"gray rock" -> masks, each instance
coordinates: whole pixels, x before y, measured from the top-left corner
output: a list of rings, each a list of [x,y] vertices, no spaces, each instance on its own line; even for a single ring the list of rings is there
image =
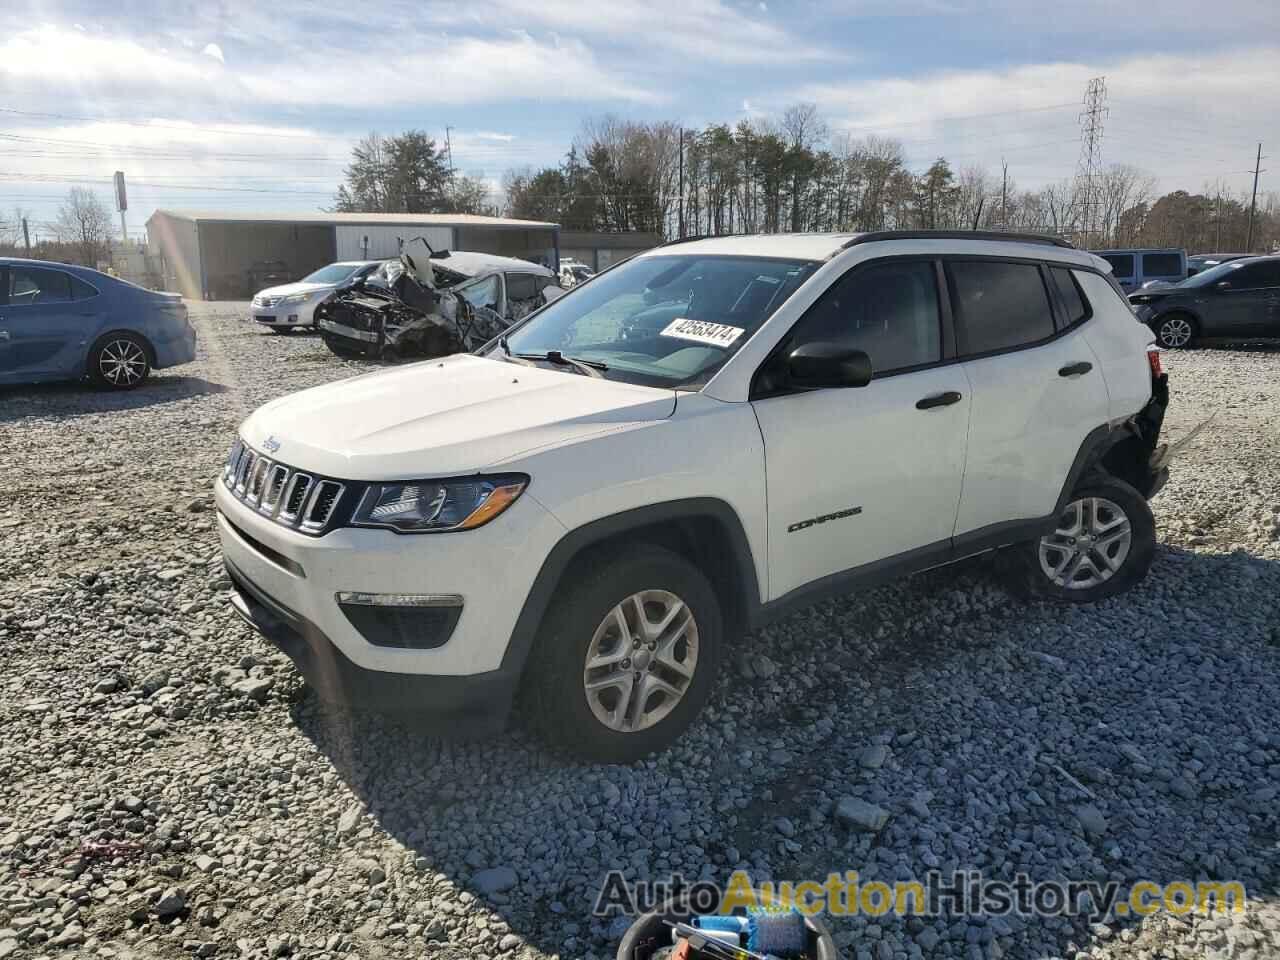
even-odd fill
[[[161,919],[166,919],[180,914],[186,907],[185,895],[178,888],[167,888],[153,906],[154,913]]]
[[[840,800],[834,813],[838,821],[853,829],[864,832],[878,832],[884,828],[890,815],[889,811],[858,798],[846,797]]]
[[[499,950],[504,953],[514,950],[521,945],[522,941],[521,937],[513,933],[509,933],[502,936],[498,946]]]
[[[858,755],[858,765],[864,769],[873,770],[880,769],[884,764],[888,756],[888,749],[885,745],[877,743],[866,746]]]
[[[1074,807],[1073,812],[1077,820],[1088,837],[1097,838],[1105,834],[1108,825],[1105,817],[1094,804],[1086,804]]]
[[[232,690],[250,699],[261,703],[265,702],[274,684],[273,679],[261,677],[249,677],[232,684]]]
[[[504,892],[514,887],[518,881],[518,877],[512,868],[505,866],[499,866],[480,871],[473,875],[471,879],[471,886],[484,895]]]
[[[352,836],[356,831],[363,815],[363,809],[358,804],[350,807],[340,816],[337,828],[337,831],[340,836]]]

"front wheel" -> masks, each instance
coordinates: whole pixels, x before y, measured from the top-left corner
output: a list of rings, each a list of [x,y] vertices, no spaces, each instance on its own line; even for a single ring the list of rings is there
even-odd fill
[[[643,545],[574,567],[553,599],[531,658],[528,693],[534,722],[548,740],[589,762],[622,763],[636,761],[670,745],[689,726],[707,700],[718,675],[721,656],[723,621],[716,593],[704,575],[680,555],[657,546]]]
[[[1033,593],[1068,602],[1092,602],[1124,592],[1146,576],[1154,556],[1156,543],[1154,519],[1147,501],[1129,484],[1109,476],[1085,481],[1071,496],[1057,522],[1056,529],[1031,545],[1026,558],[1030,583]]]
[[[112,390],[128,390],[136,388],[145,380],[151,369],[147,345],[140,337],[132,333],[120,332],[104,336],[92,348],[88,359],[89,376],[97,386]]]
[[[1193,345],[1197,332],[1196,321],[1191,317],[1182,313],[1171,313],[1158,319],[1153,325],[1153,330],[1161,347],[1170,349],[1185,348]]]

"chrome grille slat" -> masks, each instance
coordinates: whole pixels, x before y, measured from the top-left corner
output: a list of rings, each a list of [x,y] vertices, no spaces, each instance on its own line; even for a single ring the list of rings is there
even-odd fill
[[[312,483],[312,479],[309,475],[302,473],[295,473],[290,483],[285,499],[282,503],[278,518],[283,523],[290,525],[295,524],[302,513],[302,509],[306,502]]]
[[[263,513],[274,515],[279,505],[290,474],[289,468],[281,464],[275,464],[269,472],[260,498],[259,509]]]
[[[309,530],[323,529],[331,516],[344,489],[343,485],[333,481],[323,480],[316,483],[302,516],[302,528]]]
[[[340,481],[314,476],[273,460],[255,451],[241,440],[236,440],[223,468],[223,481],[229,492],[244,504],[281,525],[314,536],[321,535],[327,531],[343,500],[347,487]]]

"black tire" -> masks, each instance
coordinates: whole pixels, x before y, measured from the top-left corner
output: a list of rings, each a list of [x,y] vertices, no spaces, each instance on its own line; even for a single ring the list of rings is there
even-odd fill
[[[1093,602],[1122,593],[1141,581],[1148,573],[1156,547],[1155,523],[1148,502],[1128,483],[1105,474],[1087,477],[1070,496],[1067,508],[1059,519],[1059,531],[1072,527],[1079,517],[1082,535],[1077,538],[1063,538],[1058,532],[1020,548],[1024,582],[1033,595],[1065,602],[1082,603]],[[1129,539],[1126,553],[1120,554],[1119,525],[1098,535],[1094,531],[1114,522],[1117,507],[1128,527]],[[1065,576],[1082,551],[1091,570],[1080,565],[1072,577]],[[1055,583],[1045,565],[1056,570],[1061,562],[1063,575]],[[1094,573],[1104,573],[1106,577],[1095,583]]]
[[[1195,346],[1200,333],[1198,323],[1194,317],[1184,312],[1173,311],[1153,319],[1150,325],[1159,345],[1166,349],[1189,349]]]
[[[100,388],[115,391],[124,391],[137,388],[146,380],[151,370],[151,347],[140,335],[124,331],[108,333],[97,340],[89,351],[87,363],[87,372],[91,381]]]
[[[723,619],[717,594],[705,576],[680,555],[659,546],[643,544],[592,556],[570,568],[551,602],[530,657],[523,695],[529,719],[547,741],[588,762],[629,763],[666,748],[684,732],[707,701],[719,673],[723,643]],[[646,591],[674,595],[689,609],[696,632],[696,662],[682,694],[653,725],[625,732],[610,727],[594,713],[585,685],[585,667],[595,634],[615,608],[634,595]],[[645,699],[661,712],[667,693],[655,693]],[[623,675],[639,664],[640,652],[634,665],[625,660],[613,668]],[[684,658],[689,659],[688,631],[684,632]],[[598,709],[608,709],[600,700],[610,690],[597,696]],[[647,668],[646,672],[664,674],[660,668]]]

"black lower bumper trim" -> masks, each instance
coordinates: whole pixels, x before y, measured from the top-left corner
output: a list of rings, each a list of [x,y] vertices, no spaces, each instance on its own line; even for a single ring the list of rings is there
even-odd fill
[[[242,619],[288,655],[307,682],[324,700],[352,708],[377,712],[411,714],[421,718],[447,720],[442,729],[455,737],[488,735],[503,729],[510,709],[518,677],[502,669],[479,674],[455,676],[404,674],[366,669],[354,663],[313,624],[269,596],[228,560],[226,570],[234,586],[231,597],[232,607]]]

